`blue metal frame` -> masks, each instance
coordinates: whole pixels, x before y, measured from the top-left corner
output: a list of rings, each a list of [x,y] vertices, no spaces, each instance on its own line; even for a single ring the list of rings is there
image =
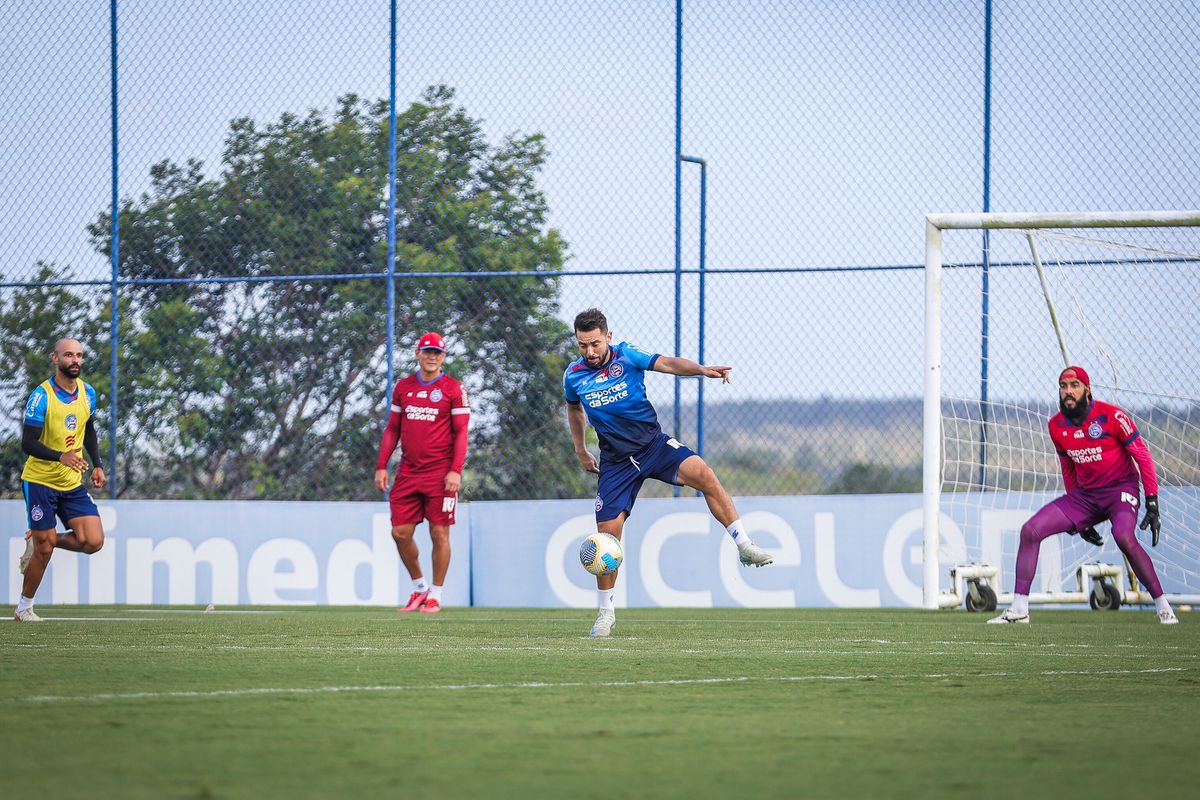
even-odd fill
[[[985,228],[982,232],[981,277],[981,340],[980,363],[980,413],[979,485],[982,489],[986,484],[987,442],[987,425],[989,420],[988,399],[990,265],[990,245],[989,231]],[[983,142],[983,213],[990,212],[991,80],[992,54],[992,0],[986,0],[985,7],[984,119]]]
[[[111,237],[110,260],[111,271],[110,290],[110,374],[109,475],[109,497],[114,500],[117,496],[118,482],[117,459],[118,384],[119,306],[119,213],[118,72],[118,0],[110,0],[110,82],[111,146]]]
[[[682,164],[682,61],[683,35],[683,0],[676,0],[675,103],[675,165],[674,188],[674,257],[675,287],[674,310],[674,357],[681,357],[681,316],[682,262],[681,244],[682,234],[681,222],[682,204],[681,194]],[[681,380],[679,376],[674,377],[673,422],[673,435],[678,435],[681,425]],[[679,497],[679,488],[675,487],[674,495]]]
[[[705,340],[706,330],[705,326],[706,304],[706,238],[707,216],[707,162],[702,158],[693,156],[683,155],[680,160],[700,165],[701,171],[700,196],[699,283],[699,319],[698,342],[698,362],[705,364]],[[698,384],[697,415],[697,454],[703,457],[704,443],[704,382],[702,378]]]
[[[397,172],[396,161],[396,116],[397,30],[397,0],[390,1],[389,132],[389,160],[388,183],[386,289],[387,293],[386,332],[386,379],[385,398],[391,390],[394,382],[395,292],[396,222],[395,218]],[[385,399],[385,415],[388,404]]]

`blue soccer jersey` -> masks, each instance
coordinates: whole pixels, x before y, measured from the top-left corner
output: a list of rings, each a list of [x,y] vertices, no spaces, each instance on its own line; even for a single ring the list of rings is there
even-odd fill
[[[627,342],[610,347],[611,357],[606,364],[592,369],[582,357],[574,361],[565,370],[563,381],[564,397],[569,404],[583,404],[589,422],[597,432],[603,461],[621,461],[641,451],[662,433],[655,410],[647,398],[644,383],[644,372],[652,368],[660,354],[648,353]]]

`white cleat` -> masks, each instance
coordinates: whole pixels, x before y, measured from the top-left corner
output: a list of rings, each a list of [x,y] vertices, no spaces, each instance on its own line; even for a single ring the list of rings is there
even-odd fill
[[[591,637],[607,637],[611,635],[612,631],[616,626],[616,618],[614,610],[601,609],[591,629],[590,634]]]
[[[18,561],[18,572],[23,575],[34,554],[34,541],[32,537],[32,531],[27,531],[25,539],[25,549]]]
[[[760,567],[773,564],[773,557],[751,541],[748,541],[743,544],[738,546],[739,557],[742,565]]]
[[[43,618],[36,614],[32,607],[23,611],[14,611],[13,617],[14,621],[21,622],[44,622]]]
[[[1004,611],[1000,616],[988,620],[988,624],[1005,624],[1009,623],[1024,624],[1030,624],[1030,618],[1028,614],[1018,614],[1010,608]]]
[[[1171,625],[1178,624],[1178,620],[1172,609],[1168,608],[1156,612],[1160,623],[1166,625]]]

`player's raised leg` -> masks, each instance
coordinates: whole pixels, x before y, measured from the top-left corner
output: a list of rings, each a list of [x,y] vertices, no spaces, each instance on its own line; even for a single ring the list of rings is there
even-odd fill
[[[731,497],[714,472],[699,455],[691,455],[680,464],[677,475],[678,483],[701,491],[712,514],[726,529],[737,546],[741,563],[746,566],[762,567],[773,563],[773,557],[753,542],[745,531]]]
[[[104,542],[104,532],[100,516],[89,516],[75,517],[67,521],[68,530],[65,534],[58,536],[55,544],[57,548],[90,555],[95,553],[102,549]]]

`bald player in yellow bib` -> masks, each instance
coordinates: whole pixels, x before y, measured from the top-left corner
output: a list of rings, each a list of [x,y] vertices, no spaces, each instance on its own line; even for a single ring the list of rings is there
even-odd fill
[[[84,358],[82,346],[76,339],[65,338],[56,341],[51,359],[56,373],[33,390],[27,402],[23,421],[22,450],[28,457],[22,475],[29,529],[25,553],[20,559],[19,568],[24,575],[21,595],[13,618],[20,622],[39,622],[43,619],[33,611],[34,597],[56,547],[86,554],[96,553],[103,546],[104,534],[97,507],[83,485],[83,476],[90,468],[82,453],[85,449],[92,462],[90,480],[93,487],[102,488],[107,480],[99,456],[98,440],[93,418],[96,407],[96,390],[79,378]],[[56,529],[56,517],[62,520],[69,530],[61,536]]]

